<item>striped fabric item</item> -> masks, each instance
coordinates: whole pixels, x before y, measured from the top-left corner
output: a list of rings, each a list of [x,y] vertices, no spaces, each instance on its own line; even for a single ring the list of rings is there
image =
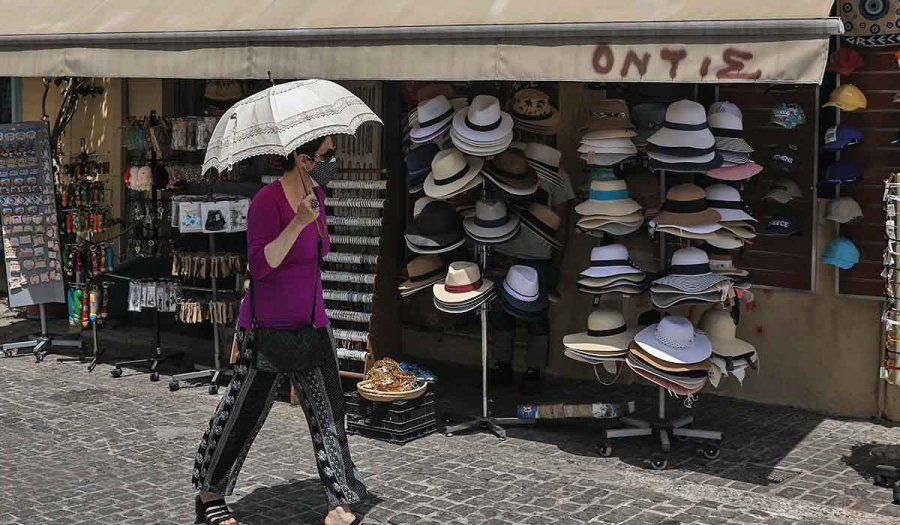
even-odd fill
[[[363,323],[369,324],[372,314],[368,312],[353,311],[332,309],[326,308],[326,314],[329,320],[336,320]]]
[[[363,264],[378,265],[378,256],[374,255],[332,252],[323,257],[325,262],[340,264]]]
[[[328,271],[321,271],[321,277],[323,281],[363,284],[375,284],[376,276],[375,274],[368,274],[348,272]]]
[[[339,359],[343,359],[364,362],[366,359],[368,353],[364,350],[356,350],[345,348],[337,348],[336,351]]]
[[[333,331],[334,335],[337,340],[361,342],[367,342],[368,338],[369,332],[365,331],[361,331],[340,329],[335,328]]]
[[[330,301],[336,301],[356,303],[363,303],[372,304],[375,295],[372,293],[335,290],[330,290],[326,289],[322,291],[324,299]]]
[[[325,206],[329,207],[336,208],[342,207],[347,208],[372,208],[383,209],[386,199],[351,198],[326,198]]]
[[[385,180],[361,181],[349,180],[333,180],[327,184],[327,189],[352,190],[386,190],[387,186],[387,181]]]
[[[381,239],[377,237],[361,236],[347,235],[330,235],[330,241],[332,245],[346,245],[369,246],[379,246]]]
[[[337,226],[339,227],[344,226],[367,227],[381,227],[383,220],[379,217],[351,217],[342,216],[338,217],[329,217],[328,222],[330,226]]]

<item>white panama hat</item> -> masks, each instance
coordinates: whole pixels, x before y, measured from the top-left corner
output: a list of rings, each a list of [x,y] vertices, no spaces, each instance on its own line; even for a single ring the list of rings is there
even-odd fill
[[[635,341],[642,349],[658,359],[678,364],[689,364],[698,363],[709,358],[712,353],[712,346],[709,338],[705,335],[696,331],[691,323],[687,318],[679,316],[666,316],[658,323],[647,327],[635,334]]]

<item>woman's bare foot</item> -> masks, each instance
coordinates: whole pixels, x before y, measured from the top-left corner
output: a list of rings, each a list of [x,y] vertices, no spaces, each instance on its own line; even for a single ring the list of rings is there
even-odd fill
[[[326,525],[351,525],[356,518],[350,510],[349,507],[341,506],[331,510],[326,517],[324,523]]]
[[[224,498],[219,494],[207,491],[201,491],[199,494],[200,500],[204,503],[211,501],[222,500],[224,505]],[[227,520],[220,523],[219,525],[238,525],[237,519],[231,518]]]

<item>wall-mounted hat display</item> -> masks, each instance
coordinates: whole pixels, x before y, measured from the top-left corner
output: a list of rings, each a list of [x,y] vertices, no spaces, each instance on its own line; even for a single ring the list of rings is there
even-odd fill
[[[404,158],[407,172],[407,186],[409,193],[416,193],[423,190],[423,184],[425,179],[431,171],[431,164],[434,158],[440,150],[434,143],[428,143],[411,150]]]
[[[721,166],[724,160],[715,150],[716,141],[709,127],[706,110],[698,103],[688,100],[681,100],[668,105],[665,120],[661,128],[647,139],[648,143],[647,148],[651,169],[681,172],[704,172]]]
[[[832,240],[828,243],[823,251],[821,259],[824,264],[829,264],[845,270],[853,267],[860,261],[860,254],[853,242],[843,236]]]
[[[562,154],[559,150],[550,146],[539,143],[532,142],[524,145],[522,149],[528,164],[532,166],[539,177],[556,186],[562,186],[562,180],[559,173]]]
[[[782,102],[773,107],[770,114],[769,124],[776,127],[780,127],[786,129],[793,129],[806,124],[806,116],[804,111],[799,104]]]
[[[703,226],[716,226],[721,217],[719,213],[709,207],[705,190],[693,184],[682,184],[671,187],[667,192],[665,200],[662,207],[662,211],[653,218],[654,226],[698,227]],[[712,228],[711,232],[719,228]]]
[[[839,223],[844,224],[861,220],[863,217],[863,211],[858,202],[851,197],[838,197],[830,200],[826,208],[826,219]]]
[[[782,178],[771,182],[766,193],[762,200],[784,204],[803,196],[802,191],[797,183],[791,179]]]
[[[824,144],[820,148],[821,151],[839,151],[851,146],[855,146],[864,142],[864,136],[856,127],[848,123],[842,123],[828,129],[825,134]]]

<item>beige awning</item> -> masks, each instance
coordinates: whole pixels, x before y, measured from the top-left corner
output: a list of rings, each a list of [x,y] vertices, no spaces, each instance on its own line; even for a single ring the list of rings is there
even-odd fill
[[[324,2],[288,0],[198,2],[162,0],[81,0],[68,9],[57,0],[7,0],[4,4],[4,22],[0,29],[0,76],[78,76],[186,78],[265,78],[270,70],[276,78],[386,79],[642,81],[716,82],[821,82],[829,36],[843,31],[839,19],[828,18],[833,0],[755,0],[751,2],[724,2],[720,0],[554,0],[331,0]]]

